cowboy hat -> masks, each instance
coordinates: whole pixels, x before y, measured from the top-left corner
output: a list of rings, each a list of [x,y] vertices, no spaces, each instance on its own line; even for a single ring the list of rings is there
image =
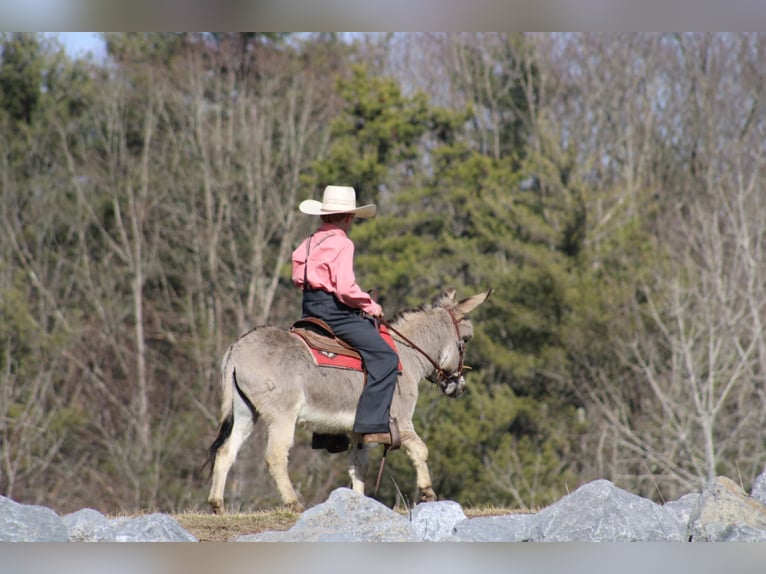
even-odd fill
[[[353,213],[356,217],[363,218],[369,218],[375,215],[376,207],[373,203],[359,207],[356,206],[356,194],[353,187],[343,186],[328,185],[323,192],[322,202],[310,199],[302,201],[299,206],[299,210],[305,214],[314,215],[322,215],[340,213]]]

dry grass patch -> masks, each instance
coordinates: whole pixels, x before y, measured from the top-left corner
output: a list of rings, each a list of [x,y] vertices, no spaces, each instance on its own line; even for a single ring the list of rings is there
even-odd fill
[[[537,509],[533,509],[525,508],[521,509],[517,508],[510,508],[490,506],[479,506],[481,507],[467,508],[463,508],[464,514],[469,518],[500,516],[512,514],[533,514],[537,512]]]
[[[223,542],[228,541],[241,535],[252,534],[264,531],[282,531],[287,530],[293,526],[301,514],[279,507],[278,509],[259,511],[248,513],[239,513],[218,515],[205,512],[186,512],[174,516],[181,526],[202,542]]]

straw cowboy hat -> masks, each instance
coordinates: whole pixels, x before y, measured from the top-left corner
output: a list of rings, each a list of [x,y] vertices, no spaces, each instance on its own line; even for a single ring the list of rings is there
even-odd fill
[[[299,210],[305,214],[314,215],[322,215],[340,213],[353,213],[356,217],[363,218],[370,218],[374,216],[376,209],[375,204],[370,204],[359,207],[356,206],[356,194],[353,187],[343,186],[328,185],[323,192],[322,202],[310,199],[302,201],[299,206]]]

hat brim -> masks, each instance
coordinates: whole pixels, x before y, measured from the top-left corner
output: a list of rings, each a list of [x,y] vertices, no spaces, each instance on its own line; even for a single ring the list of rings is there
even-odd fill
[[[373,217],[376,211],[376,205],[370,204],[348,210],[332,210],[324,209],[322,203],[317,200],[310,199],[302,201],[299,205],[299,210],[303,213],[310,215],[325,215],[341,213],[353,213],[356,217],[364,219]]]

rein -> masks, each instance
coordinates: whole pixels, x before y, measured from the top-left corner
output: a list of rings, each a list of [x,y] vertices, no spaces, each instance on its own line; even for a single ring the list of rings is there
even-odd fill
[[[430,362],[434,368],[437,376],[444,380],[448,379],[450,376],[430,355],[386,321],[382,321],[387,327],[391,331],[412,348],[418,352]],[[456,332],[458,341],[459,357],[458,369],[451,376],[462,376],[464,368],[465,344],[460,335],[459,328],[459,321],[451,309],[446,309],[449,314]]]

